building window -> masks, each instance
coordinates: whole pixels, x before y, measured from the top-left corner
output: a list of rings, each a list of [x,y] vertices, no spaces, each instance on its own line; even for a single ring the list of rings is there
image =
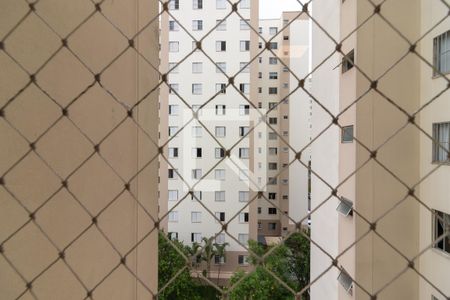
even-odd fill
[[[272,80],[278,79],[278,73],[276,72],[269,72],[269,79],[273,79]]]
[[[192,169],[192,179],[200,179],[202,176],[202,169]]]
[[[218,52],[222,52],[226,51],[226,41],[216,41],[216,51]]]
[[[221,221],[221,222],[225,222],[225,212],[216,212],[215,214],[216,218],[216,222]]]
[[[269,87],[268,91],[269,93],[269,94],[273,95],[278,93],[278,88],[276,87]]]
[[[168,179],[176,179],[177,177],[176,169],[168,169]]]
[[[225,264],[225,258],[224,256],[214,255],[214,264],[218,265]],[[216,241],[217,240],[220,235],[216,237]],[[220,243],[215,242],[218,244]]]
[[[341,142],[344,143],[352,143],[353,141],[354,134],[354,130],[353,125],[349,125],[351,126],[346,126],[342,127],[341,134]]]
[[[268,210],[268,214],[271,215],[276,215],[277,213],[277,208],[271,207],[269,207]]]
[[[202,213],[200,212],[191,212],[191,222],[194,223],[201,223],[201,219]]]
[[[239,233],[238,235],[238,239],[239,243],[246,246],[248,243],[249,235],[247,234]]]
[[[434,77],[440,73],[445,74],[450,72],[450,31],[448,31],[438,36],[433,39],[433,64],[434,68],[433,73]]]
[[[215,179],[217,180],[221,180],[221,181],[225,180],[225,169],[216,169],[215,172]]]
[[[258,78],[261,79],[262,79],[262,72],[258,72]]]
[[[239,148],[239,158],[241,158],[248,159],[249,157],[249,148]]]
[[[202,73],[202,69],[203,65],[202,62],[193,62],[192,65],[192,73]]]
[[[192,148],[192,157],[195,158],[201,158],[202,156],[202,148]]]
[[[226,94],[226,84],[224,83],[219,83],[217,84],[216,85],[216,93],[222,94]]]
[[[178,130],[178,126],[169,126],[169,131],[168,133],[169,137],[174,136]]]
[[[227,27],[227,23],[225,18],[224,20],[216,20],[216,27],[217,25],[216,30],[219,31],[226,31]]]
[[[263,43],[261,42],[258,43],[258,48],[261,49],[263,48]]]
[[[197,138],[202,136],[202,127],[200,126],[193,126],[192,129],[192,137],[193,137]]]
[[[433,154],[432,158],[433,162],[449,162],[450,140],[450,121],[445,123],[433,123],[433,131],[432,136],[434,141],[432,150]]]
[[[215,239],[215,243],[216,243],[220,245],[225,243],[225,233],[221,233],[217,235]]]
[[[269,155],[277,155],[278,151],[278,148],[276,147],[269,147]]]
[[[249,30],[250,28],[251,27],[247,24],[251,21],[250,20],[246,20],[242,19],[240,21],[240,30]]]
[[[192,27],[193,31],[199,31],[203,30],[203,20],[193,20],[192,23]]]
[[[215,129],[215,136],[218,137],[225,137],[226,135],[226,127],[222,126],[216,126]]]
[[[249,219],[249,213],[247,212],[241,212],[239,215],[239,223],[248,223]]]
[[[250,51],[250,41],[248,40],[244,40],[242,41],[241,39],[240,44],[240,50],[241,52]]]
[[[275,117],[270,117],[269,120],[269,124],[273,125],[277,125],[277,118]]]
[[[269,222],[268,225],[268,230],[272,231],[276,230],[277,226],[277,224],[272,222]]]
[[[238,255],[238,264],[241,265],[248,265],[248,256],[246,255]]]
[[[226,63],[224,62],[217,62],[216,65],[216,73],[220,73],[224,72],[225,74],[226,70]]]
[[[438,249],[450,254],[450,214],[435,210],[433,210],[433,221],[434,225],[433,236],[434,248]]]
[[[216,115],[225,115],[226,113],[226,105],[216,105],[215,110]]]
[[[272,193],[268,193],[268,199],[272,200],[276,200],[276,193],[270,192]]]
[[[243,137],[247,135],[249,131],[249,127],[247,126],[240,126],[239,129],[239,136],[242,137]]]
[[[271,140],[277,140],[278,137],[276,133],[274,132],[269,132],[268,135],[268,139]]]
[[[178,156],[178,148],[168,148],[168,154],[169,158],[177,158]]]
[[[169,44],[169,52],[179,52],[179,42],[177,41],[170,41]]]
[[[257,208],[257,213],[260,214],[262,213],[262,208],[260,207]]]
[[[225,201],[225,191],[215,191],[215,201],[221,202]]]
[[[169,93],[171,94],[180,92],[179,91],[179,84],[175,83],[171,83],[170,85],[169,83]]]
[[[200,243],[202,239],[202,237],[201,233],[191,233],[191,242],[196,243]]]
[[[269,49],[276,50],[278,49],[278,43],[276,42],[270,42],[269,47],[271,48]]]
[[[263,29],[264,28],[260,27],[258,29],[259,34],[262,34],[263,33]]]
[[[278,64],[278,59],[275,57],[270,57],[269,59],[269,63],[270,65],[274,65]]]
[[[194,191],[191,195],[191,200],[198,200],[198,201],[202,200],[202,191]]]
[[[179,73],[179,69],[177,65],[179,63],[171,62],[170,62],[168,66],[169,72],[169,73],[173,74],[177,74]]]
[[[269,27],[269,34],[272,35],[276,35],[278,32],[278,28],[276,27]]]
[[[249,9],[250,7],[250,0],[241,0],[240,3],[240,8],[245,9]]]
[[[248,62],[240,62],[240,67],[241,73],[249,73],[250,71],[250,64],[249,66]]]
[[[248,202],[249,200],[249,192],[247,191],[239,191],[239,202]]]
[[[268,107],[270,110],[274,110],[277,109],[278,103],[276,102],[269,102]]]
[[[227,1],[225,0],[216,0],[216,9],[226,9],[226,5]]]
[[[178,222],[179,218],[178,213],[178,211],[171,211],[170,213],[169,211],[168,217],[168,221],[171,222]]]
[[[289,41],[289,36],[283,36],[283,40],[287,41],[288,39]]]
[[[225,150],[222,148],[215,148],[215,158],[218,159],[223,158],[225,155]]]
[[[262,63],[262,57],[258,57],[258,62],[261,63]]]
[[[250,105],[239,105],[239,114],[242,115],[249,115],[250,109]]]
[[[171,10],[178,10],[179,8],[179,0],[170,0],[169,3],[168,7],[170,11]]]
[[[169,31],[179,31],[179,25],[176,21],[172,20],[170,20],[169,23]]]
[[[354,50],[352,50],[342,58],[342,73],[344,73],[353,68],[354,64]]]
[[[168,193],[168,200],[171,201],[178,201],[178,190],[169,190]]]
[[[198,83],[194,83],[196,84],[192,84],[192,94],[197,95],[201,95],[202,93],[202,84]]]
[[[178,240],[178,232],[169,232],[168,235],[169,239],[172,240]]]
[[[271,170],[277,170],[277,163],[270,162],[272,163],[268,163],[268,169]]]
[[[260,93],[261,95],[262,91],[262,87],[258,87],[258,93]],[[260,106],[260,108],[261,108],[261,107]]]
[[[198,9],[203,9],[203,0],[193,0],[193,9],[197,10]]]

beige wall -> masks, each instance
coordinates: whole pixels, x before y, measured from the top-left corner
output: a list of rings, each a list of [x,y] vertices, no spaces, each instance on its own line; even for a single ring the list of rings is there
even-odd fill
[[[420,258],[420,272],[438,289],[448,297],[450,293],[450,287],[447,274],[450,267],[450,255],[436,249],[426,249],[432,244],[432,215],[426,207],[420,206],[420,250],[426,250]],[[420,199],[431,209],[435,209],[450,214],[450,203],[449,199],[450,189],[448,182],[450,175],[450,169],[448,165],[443,165],[420,184]],[[420,127],[431,136],[433,123],[450,122],[450,103],[448,93],[444,93],[420,112]],[[421,93],[420,106],[425,105],[446,88],[446,81],[442,78],[432,78],[432,69],[422,61],[420,65],[420,85]],[[424,34],[440,20],[446,16],[446,9],[443,3],[437,2],[430,2],[423,0],[421,4],[421,34]],[[420,134],[420,176],[425,177],[438,165],[431,163],[432,153],[432,142],[426,135]],[[432,62],[433,54],[433,38],[449,30],[450,24],[448,18],[435,28],[419,43],[420,53],[427,61]],[[433,295],[439,299],[445,299],[442,294],[425,281],[421,279],[419,299],[429,299]]]
[[[408,190],[378,164],[372,160],[355,178],[355,208],[370,221],[374,221],[388,211],[377,224],[376,231],[408,258],[418,253],[419,204],[410,198],[394,209],[394,205],[407,195]],[[383,299],[418,299],[418,275],[409,270],[394,281],[393,280],[407,265],[407,261],[375,234],[371,234],[357,244],[355,249],[356,259],[355,274],[358,282],[372,292],[384,289],[378,296]],[[371,78],[378,78],[402,56],[409,49],[409,45],[380,18],[373,18],[359,30],[356,38],[355,57],[356,63]],[[377,93],[372,91],[356,105],[355,129],[356,137],[372,150],[379,147],[402,126],[407,122],[407,117]],[[377,154],[377,159],[405,183],[410,186],[418,181],[419,135],[418,131],[411,127],[407,127],[382,147]],[[411,112],[419,106],[419,63],[415,57],[409,55],[378,82],[378,89],[391,98],[406,111]],[[382,14],[396,26],[400,32],[412,41],[418,38],[419,1],[400,0],[383,5]],[[355,9],[357,24],[361,24],[373,10],[373,6],[357,0]],[[357,71],[356,80],[356,96],[362,95],[371,84]],[[365,149],[356,145],[356,166],[360,165],[370,156]],[[368,230],[368,225],[357,216],[355,233],[357,238]],[[367,299],[366,295],[357,287],[356,292],[356,299]],[[346,1],[345,5],[352,5],[352,1]],[[390,285],[384,288],[384,284],[392,282]]]
[[[54,299],[83,299],[90,292],[95,299],[149,299],[157,289],[157,235],[150,217],[157,218],[157,160],[150,160],[158,154],[157,148],[150,140],[157,141],[157,90],[144,97],[158,83],[158,74],[148,63],[158,66],[158,21],[146,26],[157,14],[157,3],[152,1],[105,1],[101,3],[102,16],[89,1],[40,1],[35,6],[36,13],[31,12],[22,22],[18,21],[30,10],[24,1],[0,1],[0,40],[3,40],[6,52],[0,50],[0,106],[5,114],[0,120],[0,136],[3,142],[0,148],[0,173],[5,183],[0,187],[0,243],[3,251],[0,255],[0,299],[14,299],[23,294],[23,298]],[[133,40],[142,57],[128,46],[128,39],[141,29],[141,33]],[[127,116],[127,107],[131,107],[143,99],[133,110],[133,119]],[[67,37],[69,49],[61,47],[61,37]],[[35,74],[36,84],[28,83],[28,74]],[[100,84],[95,82],[93,74],[101,73]],[[94,145],[99,145],[99,152],[94,152]],[[28,146],[34,142],[34,151]],[[129,192],[124,184],[129,182]],[[67,117],[61,114],[63,107]]]

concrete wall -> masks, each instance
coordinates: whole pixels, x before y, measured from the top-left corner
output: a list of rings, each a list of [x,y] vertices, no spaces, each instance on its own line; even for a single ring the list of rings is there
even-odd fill
[[[127,108],[138,102],[158,81],[158,74],[148,63],[158,66],[158,20],[143,29],[157,14],[157,3],[152,1],[104,1],[100,6],[104,15],[129,38],[142,28],[142,33],[134,39],[134,45],[148,62],[127,46],[129,41],[98,12],[78,27],[96,9],[90,1],[65,1],[40,1],[34,5],[35,13],[31,12],[23,21],[18,22],[30,10],[25,1],[1,1],[0,6],[0,38],[6,51],[0,50],[0,106],[4,116],[0,118],[1,155],[0,173],[3,183],[0,187],[0,299],[32,298],[45,299],[83,299],[90,293],[94,299],[149,299],[157,289],[157,232],[149,233],[154,227],[151,217],[157,218],[157,159],[146,165],[159,152],[149,139],[157,141],[158,107],[157,89],[133,109],[133,120],[127,116]],[[61,38],[67,39],[70,50],[61,46]],[[28,83],[30,74],[34,74],[36,83]],[[100,73],[100,84],[93,79],[95,73]],[[94,152],[94,145],[99,145],[99,152]],[[126,265],[119,263],[124,256]],[[124,186],[129,182],[129,192]]]
[[[335,47],[333,43],[317,25],[312,24],[312,67],[314,71],[312,78],[311,94],[333,114],[338,114],[339,106],[337,99],[340,90],[339,83],[339,69],[340,57],[336,54],[327,59],[330,54],[334,51]],[[334,126],[322,133],[331,122],[331,117],[313,100],[312,111],[312,139],[322,135],[313,143],[311,150],[312,170],[332,186],[337,186],[339,178],[339,129]],[[313,211],[320,206],[311,216],[311,238],[328,253],[335,256],[338,252],[338,214],[336,210],[339,201],[334,198],[329,199],[332,190],[317,176],[312,174],[311,209]],[[334,268],[322,275],[331,264],[331,260],[315,245],[311,245],[311,281],[320,276],[319,280],[311,286],[311,299],[315,300],[324,299],[337,299],[338,284],[336,279],[338,274]],[[334,39],[339,40],[340,32],[340,1],[334,0],[313,2],[313,16],[317,21]],[[324,60],[325,62],[319,67]]]

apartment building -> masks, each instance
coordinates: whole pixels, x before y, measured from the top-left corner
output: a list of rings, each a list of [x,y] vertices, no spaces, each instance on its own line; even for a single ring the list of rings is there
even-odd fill
[[[151,89],[158,86],[158,73],[148,65],[158,66],[158,4],[154,1],[141,2],[139,14],[134,0],[103,2],[95,5],[88,1],[61,0],[53,3],[36,2],[31,4],[19,1],[1,1],[0,48],[0,134],[2,141],[0,162],[0,299],[32,298],[37,299],[150,299],[158,287],[158,262],[157,236],[152,218],[157,219],[157,161],[149,163],[150,158],[159,155],[149,140],[158,140],[158,90],[151,93],[138,105],[139,100]],[[108,20],[131,37],[143,29],[130,43]],[[119,98],[134,107],[131,113],[113,97]],[[143,61],[136,51],[148,60]]]
[[[163,16],[161,35],[162,65],[161,69],[167,76],[169,88],[162,89],[160,115],[169,118],[160,125],[160,138],[162,142],[168,141],[165,151],[169,162],[160,161],[160,215],[167,213],[163,226],[172,238],[178,239],[186,244],[201,243],[203,238],[214,238],[217,244],[228,243],[226,260],[215,257],[211,277],[216,276],[214,272],[220,267],[221,277],[227,279],[238,266],[247,267],[247,253],[243,245],[247,245],[249,238],[256,239],[249,226],[252,220],[256,227],[256,220],[251,213],[252,205],[247,205],[253,194],[250,180],[252,169],[252,138],[249,132],[251,122],[250,111],[255,87],[251,83],[257,68],[256,64],[249,64],[257,49],[255,34],[250,30],[250,26],[257,27],[258,1],[240,1],[236,8],[242,17],[235,13],[228,16],[233,7],[225,0],[209,1],[196,0],[190,1],[176,1],[169,2],[169,11],[172,17]],[[222,231],[226,223],[227,232]]]
[[[333,126],[318,139],[312,150],[312,168],[319,176],[312,177],[312,210],[320,206],[312,215],[312,239],[321,247],[313,246],[311,252],[311,280],[321,277],[311,288],[311,299],[370,299],[367,293],[376,294],[377,299],[447,299],[450,293],[447,273],[450,266],[448,229],[450,208],[448,200],[448,154],[450,110],[448,95],[439,93],[448,85],[441,75],[448,73],[446,45],[450,22],[444,19],[448,10],[444,3],[418,0],[387,2],[376,8],[368,2],[351,0],[341,1],[330,0],[314,4],[314,16],[322,28],[312,26],[313,44],[312,67],[319,66],[336,48],[329,35],[337,41],[345,40],[340,47],[346,58],[335,54],[313,73],[312,93],[326,109],[335,115],[341,112],[338,121],[341,128]],[[313,137],[331,123],[333,119],[318,105],[313,105]],[[327,254],[338,258],[336,264],[339,268],[326,269],[333,263]],[[411,114],[418,112],[413,120],[404,113]],[[327,184],[333,187],[339,186],[334,193]],[[441,143],[440,148],[430,137]],[[413,44],[419,41],[413,48],[405,39]],[[368,18],[375,9],[375,16]],[[422,129],[422,133],[413,123]]]
[[[296,157],[296,152],[291,149],[301,149],[306,146],[309,137],[310,99],[298,88],[298,81],[295,76],[303,78],[308,74],[309,66],[309,21],[306,15],[299,12],[284,12],[279,19],[262,19],[259,23],[259,34],[263,37],[258,44],[259,49],[265,49],[264,41],[270,41],[270,47],[273,52],[267,51],[260,54],[258,58],[259,67],[257,80],[258,86],[257,104],[262,113],[267,114],[266,119],[270,126],[264,124],[257,127],[255,135],[255,178],[258,184],[265,187],[265,198],[258,201],[258,240],[263,243],[270,244],[288,233],[289,226],[293,224],[292,220],[298,222],[307,215],[308,194],[307,179],[307,169],[298,162],[289,165]],[[292,134],[290,128],[297,128]],[[294,184],[289,184],[292,177]],[[303,156],[308,157],[309,153]]]

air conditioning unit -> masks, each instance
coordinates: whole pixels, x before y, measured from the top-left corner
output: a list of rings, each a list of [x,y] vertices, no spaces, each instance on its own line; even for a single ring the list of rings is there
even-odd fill
[[[341,197],[340,200],[340,202],[337,208],[336,209],[338,212],[345,216],[352,216],[353,214],[353,202],[343,197]]]
[[[350,294],[352,294],[353,282],[353,280],[344,269],[342,269],[337,279],[338,281],[345,290]]]

